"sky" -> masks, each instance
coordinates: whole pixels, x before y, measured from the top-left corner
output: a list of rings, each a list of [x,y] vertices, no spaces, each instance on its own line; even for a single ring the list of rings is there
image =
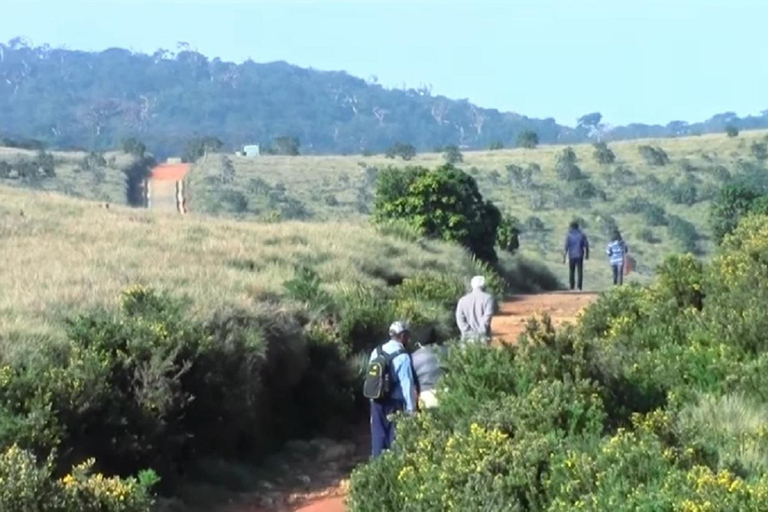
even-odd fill
[[[481,106],[537,117],[553,117],[562,124],[573,125],[580,115],[599,110],[607,123],[618,125],[636,122],[665,124],[671,120],[702,121],[719,112],[733,111],[740,115],[756,114],[768,108],[768,0],[409,0],[317,0],[313,1],[179,0],[1,0],[0,41],[22,35],[32,43],[96,51],[116,46],[149,53],[161,48],[174,50],[181,41],[209,57],[239,62],[250,58],[259,63],[280,60],[321,70],[342,70],[362,78],[377,77],[380,84],[393,87],[430,85],[433,93],[457,99],[465,98]]]

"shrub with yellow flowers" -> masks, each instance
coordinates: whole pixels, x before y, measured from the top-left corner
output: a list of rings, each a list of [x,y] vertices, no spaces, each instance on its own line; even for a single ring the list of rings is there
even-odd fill
[[[151,489],[159,480],[152,470],[141,472],[137,478],[106,477],[92,471],[94,461],[90,460],[72,468],[71,472],[58,480],[54,475],[54,460],[50,458],[40,465],[34,455],[13,445],[0,454],[0,510],[7,511],[68,512],[149,512],[154,502]]]

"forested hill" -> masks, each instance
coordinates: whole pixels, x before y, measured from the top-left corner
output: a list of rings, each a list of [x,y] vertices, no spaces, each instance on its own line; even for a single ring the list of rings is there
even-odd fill
[[[248,142],[265,144],[280,136],[298,137],[303,153],[347,153],[384,150],[396,142],[409,143],[422,150],[452,144],[476,149],[496,143],[512,146],[521,131],[534,130],[542,143],[555,142],[571,143],[587,140],[591,131],[585,127],[571,128],[559,125],[552,119],[531,119],[522,115],[480,108],[464,100],[454,100],[432,95],[428,89],[388,89],[341,72],[325,72],[296,67],[283,62],[260,64],[249,61],[238,65],[185,49],[175,53],[160,50],[151,56],[116,48],[97,53],[29,46],[17,39],[0,46],[0,136],[38,139],[58,148],[114,149],[124,137],[138,137],[159,154],[180,153],[187,140],[195,136],[212,136],[221,139],[231,149]],[[615,134],[625,138],[723,130],[722,121],[717,127],[680,125],[669,127],[634,125],[616,130]],[[725,113],[727,123],[768,126],[768,116],[741,120]]]

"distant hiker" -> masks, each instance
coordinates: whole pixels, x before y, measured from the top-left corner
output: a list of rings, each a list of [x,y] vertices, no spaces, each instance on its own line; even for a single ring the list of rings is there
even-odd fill
[[[411,414],[416,411],[416,391],[411,358],[406,350],[410,335],[407,325],[401,322],[394,322],[389,329],[389,341],[377,347],[371,354],[364,386],[364,396],[370,399],[371,407],[371,431],[372,457],[378,457],[383,451],[391,448],[395,438],[395,425],[390,418],[392,414],[404,410]]]
[[[485,278],[481,276],[474,276],[471,281],[471,292],[462,297],[457,304],[456,315],[456,321],[461,333],[462,340],[473,342],[487,342],[491,335],[491,322],[495,308],[493,296],[485,292]]]
[[[444,352],[444,348],[430,342],[417,343],[417,350],[411,354],[412,364],[416,378],[418,393],[419,405],[426,409],[437,406],[437,398],[435,394],[438,380],[442,375],[441,358]]]
[[[625,258],[629,250],[627,245],[622,239],[620,232],[616,230],[613,235],[612,240],[608,245],[606,250],[613,273],[613,285],[622,285],[624,272]]]
[[[587,237],[580,229],[578,222],[574,221],[570,224],[570,228],[565,240],[565,245],[563,259],[564,265],[567,257],[569,261],[569,278],[570,290],[574,290],[577,287],[580,292],[583,286],[583,261],[589,259],[589,245]]]

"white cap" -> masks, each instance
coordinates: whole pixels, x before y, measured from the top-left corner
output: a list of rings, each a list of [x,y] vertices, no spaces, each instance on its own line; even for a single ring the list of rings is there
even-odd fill
[[[406,323],[400,321],[396,321],[391,324],[389,328],[389,334],[394,335],[398,335],[403,333],[409,331],[408,327]]]
[[[479,289],[484,288],[485,284],[486,284],[485,279],[483,276],[477,275],[479,276],[474,276],[471,280],[471,288],[474,289]]]

